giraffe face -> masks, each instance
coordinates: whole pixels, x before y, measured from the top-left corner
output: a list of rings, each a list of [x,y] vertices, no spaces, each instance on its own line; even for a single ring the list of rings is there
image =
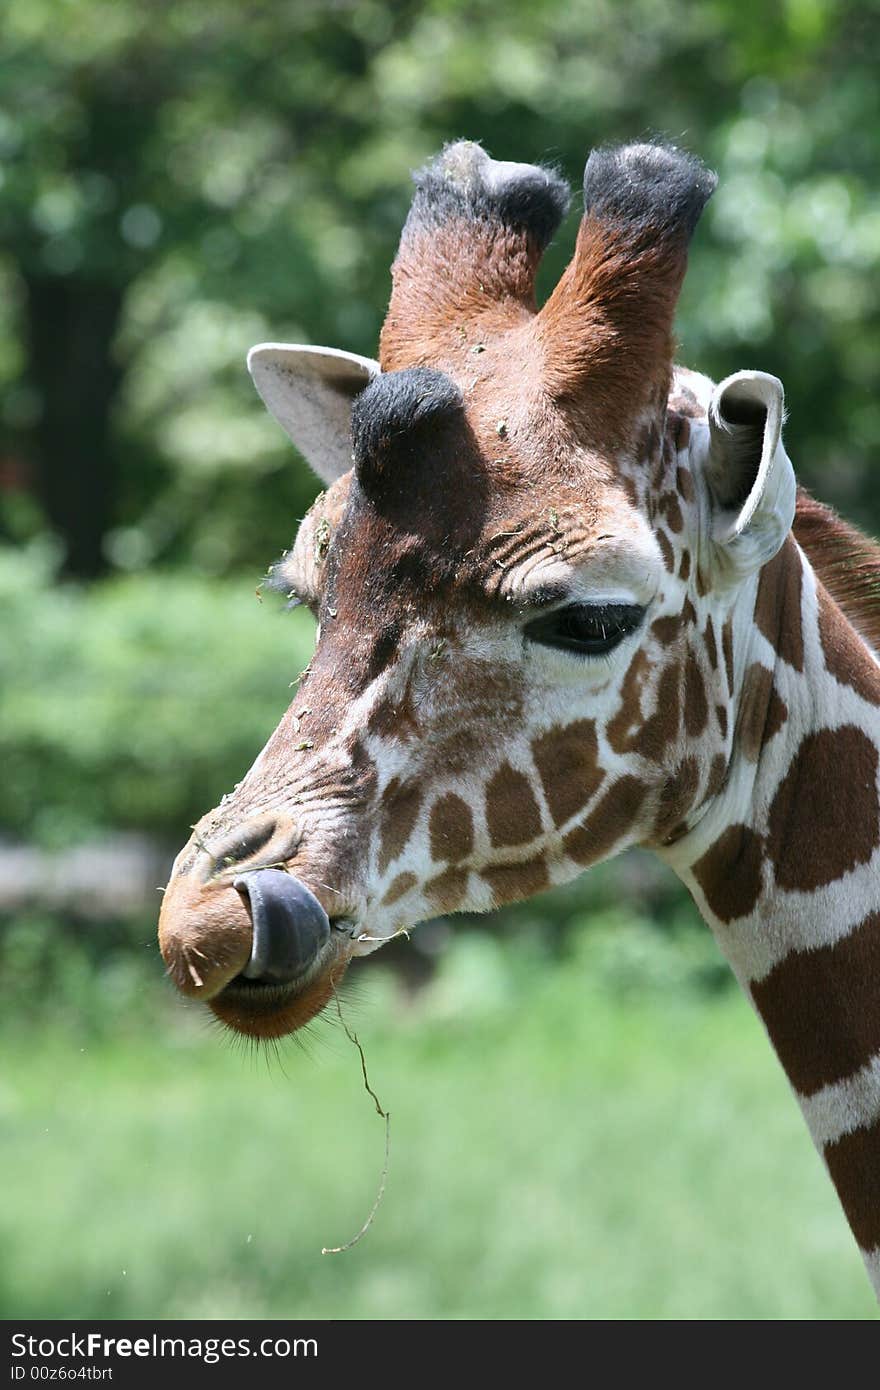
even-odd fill
[[[269,406],[304,448],[300,417],[334,463],[316,462],[330,486],[302,523],[296,542],[274,571],[277,584],[308,602],[320,621],[316,652],[293,704],[244,781],[201,822],[175,865],[159,925],[164,955],[181,990],[206,999],[229,1026],[255,1036],[278,1036],[306,1023],[329,999],[348,961],[428,917],[459,910],[485,910],[534,893],[633,843],[665,845],[681,837],[724,782],[732,734],[734,606],[761,544],[765,481],[750,464],[729,482],[710,415],[679,380],[669,409],[671,315],[684,266],[685,232],[711,188],[694,189],[705,172],[637,146],[637,154],[594,172],[573,266],[540,314],[529,296],[541,239],[560,210],[558,180],[526,166],[499,166],[470,152],[423,180],[401,246],[379,365],[315,350],[267,349],[257,383]],[[281,971],[265,970],[292,916],[313,924]],[[453,271],[440,281],[426,257],[443,255]],[[630,205],[644,174],[646,207]],[[670,185],[657,202],[658,168]],[[338,433],[352,412],[350,445]]]
[[[325,1003],[347,962],[423,919],[458,910],[484,911],[570,879],[587,866],[631,844],[667,845],[681,837],[724,784],[733,731],[733,609],[739,586],[718,587],[705,528],[707,426],[699,405],[681,387],[661,433],[649,425],[638,432],[640,451],[615,459],[572,441],[551,487],[545,474],[539,494],[510,429],[504,442],[481,447],[496,411],[470,416],[453,392],[451,418],[429,422],[418,459],[406,454],[406,488],[372,486],[368,470],[346,473],[312,506],[291,550],[273,570],[273,584],[307,602],[320,621],[316,652],[289,711],[246,778],[197,828],[172,881],[170,903],[202,924],[196,947],[208,961],[218,959],[218,934],[227,942],[224,966],[235,977],[248,954],[247,905],[234,886],[241,872],[279,864],[314,893],[333,925],[319,968],[304,990],[274,989],[264,1001],[232,982],[210,999],[216,1014],[241,1031],[270,1036],[297,1027]],[[482,507],[460,507],[463,459]],[[415,472],[437,496],[429,510]],[[560,424],[547,451],[562,450]]]

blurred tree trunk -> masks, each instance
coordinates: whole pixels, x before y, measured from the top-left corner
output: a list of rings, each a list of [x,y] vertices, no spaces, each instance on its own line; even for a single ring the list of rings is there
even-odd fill
[[[25,274],[28,339],[28,377],[39,386],[43,411],[34,431],[39,488],[49,519],[65,544],[65,573],[75,577],[92,578],[107,568],[102,543],[113,518],[116,474],[110,449],[110,417],[122,375],[111,354],[124,297],[124,290],[116,285],[70,277]]]

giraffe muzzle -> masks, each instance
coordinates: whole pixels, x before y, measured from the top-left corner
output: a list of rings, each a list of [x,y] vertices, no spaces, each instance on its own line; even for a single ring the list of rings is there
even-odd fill
[[[312,892],[293,875],[278,869],[268,868],[238,875],[232,886],[248,901],[253,925],[253,942],[249,961],[241,973],[248,981],[270,984],[286,984],[301,978],[315,962],[329,940],[331,928],[327,914]]]

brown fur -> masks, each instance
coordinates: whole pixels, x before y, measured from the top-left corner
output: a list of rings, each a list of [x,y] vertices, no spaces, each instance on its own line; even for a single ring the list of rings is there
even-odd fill
[[[569,725],[552,730],[532,742],[532,752],[550,812],[557,826],[561,826],[587,804],[606,776],[598,762],[598,746],[595,724],[592,720],[581,720]]]
[[[415,783],[401,783],[400,779],[394,778],[385,789],[381,801],[379,870],[382,874],[404,848],[409,839],[416,821],[422,800],[422,792]]]
[[[833,601],[824,586],[820,585],[818,596],[818,622],[826,668],[840,683],[852,687],[863,699],[880,706],[880,670],[856,632],[846,620],[841,610]]]
[[[493,891],[496,905],[531,896],[549,886],[549,876],[544,858],[536,857],[525,862],[487,867],[481,871],[481,877],[489,884]]]
[[[657,638],[662,645],[670,645],[681,633],[681,616],[674,614],[656,619],[651,626],[651,635]]]
[[[409,872],[405,872],[396,876],[382,898],[382,904],[389,907],[398,901],[417,884],[418,880],[415,874]]]
[[[455,912],[465,895],[468,885],[468,871],[451,867],[430,880],[425,884],[425,892],[438,914]]]
[[[880,545],[838,516],[834,510],[813,498],[805,489],[799,487],[793,533],[807,555],[819,578],[851,623],[874,650],[880,649]]]
[[[736,824],[728,827],[692,868],[694,877],[702,891],[711,912],[723,922],[731,922],[752,912],[758,902],[762,889],[762,868],[763,858],[761,837],[744,824]]]
[[[773,685],[773,673],[759,662],[750,665],[745,674],[740,695],[736,729],[736,742],[746,759],[752,763],[757,762],[764,744],[764,734],[770,695]]]
[[[751,989],[752,996],[793,1086],[801,1095],[809,1095],[856,1072],[880,1050],[880,1010],[876,1006],[876,982],[880,974],[880,914],[874,912],[848,935],[833,943],[808,950],[792,952]]]
[[[880,1248],[880,1208],[876,1200],[876,1176],[880,1166],[880,1117],[871,1126],[854,1130],[825,1147],[824,1155],[829,1171],[845,1210],[849,1223],[859,1245],[865,1251]]]
[[[699,788],[699,764],[695,758],[688,756],[682,760],[661,789],[660,806],[655,823],[654,836],[664,842],[685,818],[692,808]]]
[[[761,570],[754,615],[756,625],[782,659],[799,672],[803,670],[804,654],[801,602],[803,571],[796,549],[788,537],[780,550]]]
[[[280,1007],[277,1003],[259,1004],[249,997],[243,1000],[234,999],[225,992],[210,1001],[210,1007],[218,1019],[226,1025],[253,1038],[270,1039],[283,1037],[301,1028],[323,1010],[330,1001],[345,971],[349,959],[345,956],[329,968],[316,980],[291,998],[289,1003]]]
[[[466,347],[467,351],[530,317],[535,311],[534,278],[541,252],[534,238],[498,224],[469,222],[458,218],[442,227],[420,228],[404,237],[392,270],[393,290],[380,341],[380,361],[384,372],[444,360]]]
[[[671,544],[663,528],[658,526],[655,533],[667,570],[671,573],[675,573],[675,554]]]
[[[672,350],[671,333],[674,310],[686,266],[686,239],[671,242],[650,228],[635,242],[629,233],[588,214],[581,223],[573,259],[538,317],[539,340],[544,350],[546,388],[556,400],[587,400],[592,422],[601,424],[604,440],[625,444],[635,415],[650,401],[659,384],[668,387]]]
[[[528,778],[522,772],[504,763],[490,780],[486,788],[486,823],[492,847],[513,846],[529,842],[541,832],[541,821],[539,809]]]
[[[769,809],[767,851],[774,865],[777,886],[787,890],[811,891],[837,880],[858,865],[869,862],[880,841],[880,807],[877,790],[878,752],[873,742],[853,724],[834,729],[823,729],[804,737]],[[838,833],[841,826],[848,828],[845,836]],[[810,854],[803,853],[806,845],[811,846]]]
[[[640,779],[627,775],[614,782],[582,825],[572,830],[565,836],[564,847],[567,854],[577,862],[585,866],[607,855],[624,835],[630,830],[642,807],[647,791],[646,785]]]
[[[448,793],[436,801],[432,808],[429,821],[431,853],[435,861],[456,863],[466,858],[473,850],[473,824],[470,808],[462,798],[454,793]]]
[[[684,713],[685,727],[690,738],[696,738],[705,730],[708,720],[708,703],[703,675],[697,661],[694,649],[690,647],[685,664]]]

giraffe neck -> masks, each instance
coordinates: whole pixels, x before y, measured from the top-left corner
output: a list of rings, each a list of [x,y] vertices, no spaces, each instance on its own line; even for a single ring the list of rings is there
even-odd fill
[[[743,598],[733,622],[736,632],[734,749],[726,787],[695,828],[665,856],[686,883],[761,1019],[789,1078],[880,1296],[880,803],[878,799],[878,750],[880,746],[880,664],[826,593],[803,554],[791,539]]]

